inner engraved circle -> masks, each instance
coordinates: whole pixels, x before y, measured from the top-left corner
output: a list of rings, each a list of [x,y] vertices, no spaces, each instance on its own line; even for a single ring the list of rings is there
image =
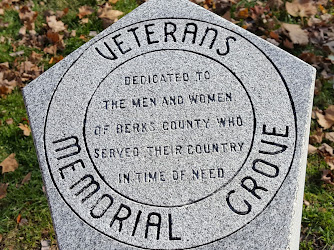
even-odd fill
[[[188,51],[167,50],[163,51],[155,51],[131,59],[111,72],[98,86],[89,102],[85,117],[84,138],[90,158],[97,172],[111,188],[126,198],[147,205],[166,207],[175,207],[193,203],[202,200],[227,185],[240,170],[247,158],[252,147],[255,125],[254,109],[246,89],[236,75],[224,65],[206,56]],[[145,62],[148,67],[135,67]],[[139,83],[134,83],[135,78]],[[197,72],[203,72],[202,76]]]

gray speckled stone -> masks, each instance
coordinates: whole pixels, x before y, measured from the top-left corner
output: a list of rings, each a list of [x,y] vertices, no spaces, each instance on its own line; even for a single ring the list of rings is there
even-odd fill
[[[185,0],[150,0],[98,35],[24,88],[24,95],[59,244],[61,249],[254,249],[298,249],[309,128],[315,70],[307,64],[239,27]]]

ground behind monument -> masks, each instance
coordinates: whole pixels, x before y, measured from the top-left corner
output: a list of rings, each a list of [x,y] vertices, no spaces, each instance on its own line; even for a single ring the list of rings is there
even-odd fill
[[[114,0],[106,1],[84,0],[74,0],[67,4],[65,0],[37,1],[17,1],[3,0],[0,4],[0,159],[1,166],[0,181],[0,249],[40,249],[42,242],[52,247],[56,247],[56,241],[31,134],[21,92],[21,88],[122,16],[142,3],[135,0]],[[297,1],[292,2],[268,1],[238,1],[196,0],[195,2],[271,42],[316,67],[318,71],[311,128],[310,143],[307,170],[302,223],[301,249],[334,249],[334,157],[333,153],[334,141],[334,100],[333,79],[334,47],[333,2],[324,0],[318,1],[304,1],[302,5]]]

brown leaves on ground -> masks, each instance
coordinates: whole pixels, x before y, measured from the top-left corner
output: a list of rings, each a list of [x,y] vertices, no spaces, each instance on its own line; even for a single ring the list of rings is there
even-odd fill
[[[239,25],[242,23],[242,27],[250,31],[259,35],[263,38],[277,46],[282,46],[288,49],[293,49],[297,46],[305,46],[311,43],[317,47],[322,47],[325,51],[329,51],[327,56],[319,56],[318,60],[321,64],[317,69],[321,70],[322,79],[334,79],[334,75],[330,68],[334,61],[334,27],[332,23],[334,16],[328,13],[332,5],[330,1],[325,0],[321,1],[309,0],[292,0],[292,2],[285,1],[285,5],[282,0],[256,1],[255,5],[251,7],[239,0],[190,0],[196,3]],[[279,16],[277,11],[286,11],[291,17],[301,18],[300,24],[295,24],[285,23],[279,20]],[[232,18],[230,12],[232,5],[237,8],[232,14]],[[330,47],[332,50],[330,53]]]
[[[35,64],[30,61],[25,61],[21,63],[20,69],[21,79],[23,82],[32,80],[36,78],[42,73],[40,68]]]
[[[8,124],[6,125],[10,125],[14,123],[14,120],[11,118],[7,119],[5,122]]]
[[[28,183],[31,179],[31,177],[32,173],[30,171],[23,179],[21,183],[23,185]]]
[[[18,127],[22,130],[24,135],[26,136],[30,136],[31,132],[31,130],[29,126],[25,124],[19,123],[19,126]]]
[[[79,12],[78,17],[81,19],[86,16],[91,15],[93,12],[94,14],[94,9],[92,7],[88,6],[84,5],[86,6],[82,6],[79,8]]]
[[[334,170],[334,152],[333,148],[329,145],[325,143],[323,143],[318,149],[319,154],[323,157],[326,163],[330,168],[332,170]]]
[[[325,169],[327,170],[323,170],[322,173],[322,175],[321,180],[325,182],[327,184],[329,184],[334,185],[334,176],[331,170]]]
[[[318,128],[310,137],[310,143],[308,147],[308,153],[309,155],[317,153],[322,157],[331,170],[334,170],[334,149],[330,145],[326,143],[321,143],[325,140],[329,141],[329,143],[334,141],[334,132],[324,132],[322,128]],[[316,108],[313,112],[312,118],[315,119],[321,117],[321,118],[322,119],[318,120],[319,124],[319,126],[321,122],[323,126],[327,125],[326,116],[326,112],[324,116],[321,110],[317,109]],[[327,110],[326,108],[327,114],[327,119],[332,119],[332,106],[330,106]],[[318,148],[310,144],[322,144]],[[326,123],[324,123],[324,119],[325,121]]]
[[[327,144],[325,143],[323,143],[318,149],[319,151],[324,157],[329,156],[333,156],[333,148]]]
[[[1,63],[0,66],[0,96],[6,95],[12,92],[14,88],[18,86],[22,81],[21,80],[18,73],[10,69],[9,68],[9,63],[7,62],[5,63]]]
[[[285,35],[287,35],[294,44],[307,45],[309,41],[308,34],[309,33],[305,30],[302,30],[300,26],[301,25],[284,23],[282,25]]]
[[[23,179],[19,185],[17,183],[16,187],[19,188],[28,183],[30,183],[28,182],[32,179],[31,178],[32,173],[30,171]]]
[[[248,17],[249,15],[248,8],[241,8],[237,13],[237,17],[241,19],[244,19]]]
[[[2,168],[2,174],[9,172],[11,172],[15,171],[18,167],[18,163],[16,159],[15,158],[15,153],[11,153],[6,159],[0,163],[0,165]]]
[[[57,63],[63,59],[64,57],[61,55],[57,56],[55,56],[50,59],[49,64]]]
[[[113,9],[112,6],[107,3],[98,10],[98,17],[102,19],[103,23],[103,27],[105,28],[109,26],[118,20],[119,17],[124,14],[123,12],[116,10]]]
[[[330,141],[333,142],[334,142],[334,132],[327,132],[329,133],[325,133],[325,138]]]
[[[6,197],[7,193],[7,188],[9,184],[7,183],[8,184],[2,183],[0,183],[0,199],[2,199]]]
[[[5,4],[4,0],[0,4],[0,9],[9,9],[17,11],[21,22],[23,26],[20,28],[19,33],[21,40],[15,41],[11,41],[11,38],[5,37],[1,37],[1,43],[7,43],[12,45],[13,51],[10,55],[16,59],[13,62],[0,64],[0,97],[9,94],[17,87],[23,87],[28,82],[33,80],[41,74],[44,70],[43,65],[40,63],[43,59],[43,54],[51,54],[54,56],[53,63],[59,61],[60,56],[57,55],[57,51],[65,49],[65,44],[63,40],[65,35],[70,36],[66,26],[60,19],[68,13],[69,9],[67,8],[55,12],[51,11],[46,11],[44,14],[44,22],[42,30],[44,33],[37,34],[35,30],[35,24],[37,17],[41,14],[32,10],[33,5],[32,1],[21,2],[17,1],[12,4]],[[23,50],[17,51],[19,45],[35,49],[28,57]],[[39,49],[41,53],[35,51]],[[0,27],[1,25],[1,18],[0,20]]]
[[[317,7],[315,6],[315,2],[308,0],[294,0],[290,3],[291,2],[286,2],[286,9],[289,14],[295,17],[299,16],[302,17],[309,17],[314,15],[317,14]]]
[[[19,224],[21,220],[21,214],[19,214],[16,219],[17,224]]]
[[[324,111],[317,109],[314,111],[317,119],[318,124],[325,129],[327,129],[331,128],[334,124],[334,105],[331,105]]]
[[[30,7],[26,6],[22,6],[19,10],[19,17],[21,21],[24,25],[23,27],[27,29],[28,30],[35,30],[35,23],[34,23],[38,15],[38,13],[34,11],[32,11]],[[24,33],[25,35],[25,32]]]
[[[46,19],[47,23],[49,27],[53,32],[58,33],[66,30],[66,28],[63,22],[62,21],[58,21],[56,16],[47,16]]]
[[[308,146],[308,154],[311,155],[317,153],[317,148],[314,146],[310,144]]]
[[[69,8],[55,11],[51,10],[45,10],[42,14],[33,10],[35,3],[32,1],[4,0],[0,2],[0,28],[4,28],[9,27],[9,22],[5,22],[1,16],[7,11],[17,11],[22,26],[17,34],[20,39],[16,40],[7,35],[0,36],[0,43],[12,45],[12,50],[8,53],[13,57],[13,61],[0,64],[0,98],[11,93],[14,89],[18,87],[22,88],[29,82],[33,80],[44,71],[43,64],[48,58],[49,64],[53,64],[58,62],[63,59],[63,52],[66,46],[64,39],[76,36],[76,31],[66,29],[68,28],[61,19],[68,14]],[[77,14],[82,25],[88,24],[91,15],[98,11],[98,16],[103,22],[105,28],[118,20],[124,13],[120,11],[113,9],[112,5],[118,2],[115,0],[110,0],[103,4],[96,7],[86,5],[79,7]],[[82,40],[87,41],[98,33],[90,30],[89,35],[85,34],[78,35]],[[35,31],[37,19],[43,21],[38,33]],[[20,48],[22,46],[30,48],[32,52],[31,56],[27,55],[27,51]]]
[[[324,137],[324,131],[323,133],[322,129],[318,129],[315,134],[311,135],[309,139],[310,139],[310,143],[312,144],[321,143]]]

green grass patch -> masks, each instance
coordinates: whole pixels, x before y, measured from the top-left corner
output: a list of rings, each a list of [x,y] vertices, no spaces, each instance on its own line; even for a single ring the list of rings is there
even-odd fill
[[[311,155],[308,160],[306,179],[304,197],[304,199],[310,203],[309,207],[304,205],[302,221],[305,239],[300,244],[301,249],[330,249],[334,244],[334,200],[333,196],[334,192],[334,185],[326,184],[321,180],[321,170],[327,168],[327,165],[319,155]]]
[[[316,96],[314,98],[314,106],[315,106],[323,110],[327,108],[329,106],[334,104],[334,89],[333,91],[334,83],[331,81],[323,81],[323,84],[321,92]]]
[[[3,17],[1,18],[3,23],[8,23],[8,27],[6,27],[0,28],[0,36],[7,35],[8,35],[15,39],[18,38],[19,30],[22,26],[22,25],[20,21],[18,12],[13,10],[6,10]]]
[[[14,153],[19,164],[18,169],[13,172],[3,174],[0,178],[0,183],[9,183],[6,197],[0,200],[0,234],[4,235],[6,246],[15,246],[15,249],[25,249],[40,246],[40,242],[42,234],[47,234],[49,239],[54,239],[54,234],[46,197],[43,192],[41,174],[39,168],[33,143],[32,136],[24,136],[22,131],[18,126],[19,123],[26,123],[27,114],[25,110],[22,96],[19,90],[15,90],[11,95],[4,99],[0,99],[0,112],[1,116],[0,137],[1,144],[0,149],[0,162],[6,158],[9,154]],[[23,186],[19,186],[24,177],[31,172],[32,175],[31,180]],[[18,215],[27,220],[26,224],[20,226],[17,222]],[[14,120],[13,124],[9,125],[5,121],[10,118]]]
[[[135,0],[120,0],[114,5],[114,9],[119,10],[127,14],[137,7],[138,7],[137,1]]]

